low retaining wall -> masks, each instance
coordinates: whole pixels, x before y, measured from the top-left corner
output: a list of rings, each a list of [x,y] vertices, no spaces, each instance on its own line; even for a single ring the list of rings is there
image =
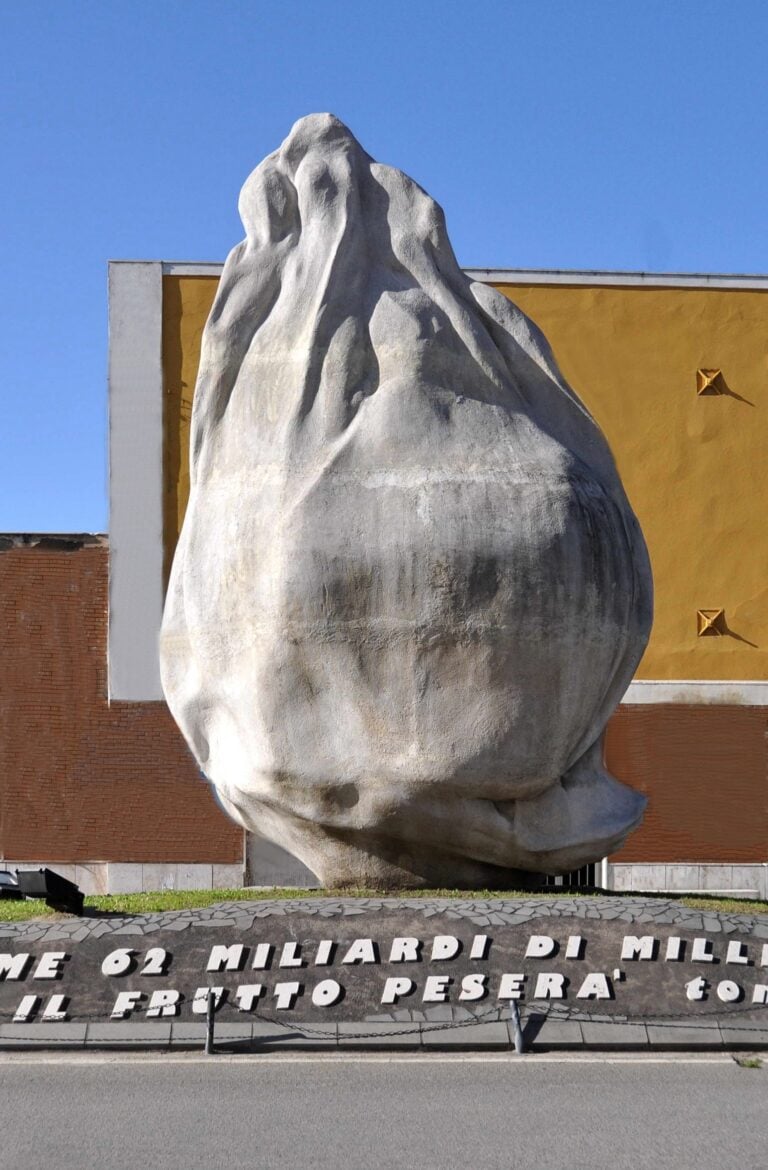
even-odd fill
[[[729,864],[720,862],[708,864],[690,863],[649,863],[614,863],[609,866],[608,875],[610,888],[619,891],[678,893],[686,892],[721,893],[731,896],[768,900],[768,863],[747,864],[739,863]]]
[[[92,862],[64,863],[49,860],[45,861],[2,861],[0,868],[8,870],[27,870],[47,867],[76,884],[85,895],[120,894],[173,890],[241,889],[245,881],[245,870],[243,864],[212,863],[170,863]]]
[[[164,890],[239,889],[248,884],[254,886],[280,886],[294,888],[317,888],[319,884],[314,875],[296,859],[273,843],[247,834],[245,864],[108,862],[104,861],[70,863],[53,860],[2,861],[0,868],[28,870],[47,866],[78,885],[84,894],[121,894]],[[598,864],[595,874],[595,883],[620,892],[681,894],[686,892],[721,893],[737,897],[768,900],[768,864],[670,864],[612,863],[604,871]]]
[[[535,1047],[768,1047],[768,916],[699,912],[662,898],[563,897],[506,900],[340,899],[257,900],[161,914],[45,920],[0,924],[0,1045],[176,1046],[201,1044],[209,994],[216,1002],[215,1029],[220,1043],[244,1048],[295,1045],[508,1047],[516,1007],[522,1015],[527,1042]]]

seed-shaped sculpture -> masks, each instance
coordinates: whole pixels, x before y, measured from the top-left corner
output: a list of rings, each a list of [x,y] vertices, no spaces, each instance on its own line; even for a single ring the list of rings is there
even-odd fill
[[[614,851],[641,818],[645,799],[605,771],[601,736],[642,655],[651,623],[651,577],[644,541],[599,428],[561,375],[540,330],[501,294],[464,276],[453,255],[440,207],[407,175],[371,160],[346,127],[330,114],[303,118],[245,182],[239,206],[247,237],[228,257],[204,336],[192,418],[190,497],[170,579],[161,638],[162,677],[167,701],[202,770],[235,820],[294,853],[328,885],[508,884],[511,870],[564,872]]]

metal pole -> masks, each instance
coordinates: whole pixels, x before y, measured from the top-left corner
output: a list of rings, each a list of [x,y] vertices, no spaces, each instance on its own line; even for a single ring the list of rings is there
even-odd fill
[[[210,1055],[214,1054],[214,1031],[215,1009],[215,994],[212,988],[208,990],[206,1009],[206,1031],[205,1054]]]
[[[514,1044],[516,1053],[521,1054],[525,1054],[525,1044],[518,1005],[516,1000],[510,1000],[510,1004],[514,1027]]]
[[[601,861],[600,865],[601,871],[600,885],[603,890],[608,890],[609,886],[609,865],[608,858],[604,857]]]

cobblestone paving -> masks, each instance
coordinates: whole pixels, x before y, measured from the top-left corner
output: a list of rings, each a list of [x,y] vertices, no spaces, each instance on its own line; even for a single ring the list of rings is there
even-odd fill
[[[160,930],[184,932],[198,926],[249,930],[259,920],[297,915],[329,919],[403,911],[422,915],[426,923],[437,914],[481,928],[524,923],[535,918],[614,921],[639,926],[661,925],[712,934],[747,934],[758,940],[768,940],[768,915],[726,913],[688,908],[673,899],[638,897],[545,897],[510,899],[330,898],[265,899],[217,903],[204,908],[145,914],[0,923],[0,939],[37,945],[63,940],[79,942],[91,937],[152,935]],[[482,1022],[464,1007],[442,1004],[421,1011],[410,1009],[369,1015],[358,1024],[323,1025],[324,1032],[298,1026],[289,1032],[270,1022],[218,1026],[219,1043],[255,1050],[276,1048],[419,1047],[511,1048],[515,1042],[511,1008],[492,1008],[483,1013]],[[682,1050],[722,1048],[768,1049],[768,1023],[694,1019],[634,1022],[551,1003],[545,1016],[530,1011],[526,1028],[528,1048],[538,1050],[573,1048]],[[60,1046],[169,1048],[199,1045],[203,1040],[203,1024],[72,1024],[27,1026],[0,1024],[0,1048]]]
[[[150,935],[160,930],[184,931],[195,925],[216,926],[247,930],[259,919],[297,915],[330,918],[403,910],[420,913],[427,920],[438,913],[457,920],[464,919],[479,927],[520,924],[536,917],[568,918],[609,921],[616,920],[631,924],[675,925],[687,930],[729,934],[739,931],[768,941],[768,915],[727,913],[692,909],[672,900],[646,897],[606,896],[474,900],[402,898],[314,898],[283,900],[253,900],[217,903],[200,909],[168,911],[148,914],[0,923],[0,937],[36,942],[47,942],[64,939],[75,941],[106,935]]]

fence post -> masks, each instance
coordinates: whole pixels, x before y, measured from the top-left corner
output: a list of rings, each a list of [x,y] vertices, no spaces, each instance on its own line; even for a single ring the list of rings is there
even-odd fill
[[[609,890],[610,876],[609,862],[607,857],[605,857],[601,860],[600,867],[600,885],[603,890],[607,891]]]
[[[212,988],[209,988],[207,997],[206,1012],[206,1029],[205,1054],[210,1055],[214,1054],[214,1031],[215,1009],[215,994]]]
[[[516,1000],[512,999],[510,1003],[514,1027],[514,1045],[516,1053],[521,1054],[525,1054],[525,1043],[521,1023],[519,1008]]]

